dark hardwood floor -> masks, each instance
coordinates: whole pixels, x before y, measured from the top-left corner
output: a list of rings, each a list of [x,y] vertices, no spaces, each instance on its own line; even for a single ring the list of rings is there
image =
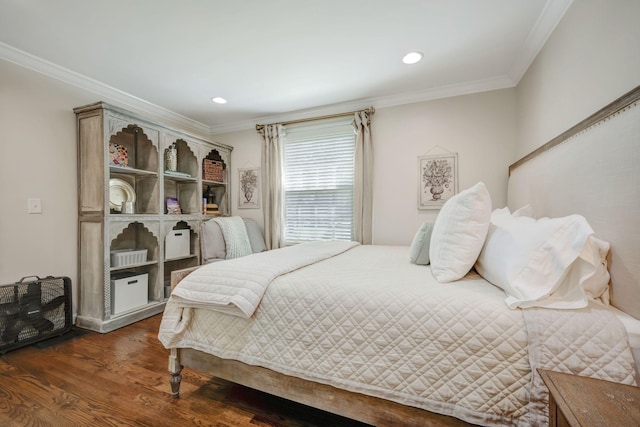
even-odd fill
[[[156,338],[161,316],[156,316],[107,334],[90,333],[47,347],[47,343],[21,348],[0,356],[0,425],[5,426],[252,426],[363,426],[363,424],[246,388],[185,368],[182,373],[181,398],[172,398],[169,393],[168,352]]]

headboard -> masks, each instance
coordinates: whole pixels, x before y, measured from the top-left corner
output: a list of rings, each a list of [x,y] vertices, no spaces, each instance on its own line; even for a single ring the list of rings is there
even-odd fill
[[[587,218],[597,237],[610,243],[609,265],[611,277],[610,295],[612,305],[640,320],[640,104],[640,85],[634,89],[515,163],[509,167],[508,204],[511,211],[530,203],[535,217],[557,217],[577,213]]]

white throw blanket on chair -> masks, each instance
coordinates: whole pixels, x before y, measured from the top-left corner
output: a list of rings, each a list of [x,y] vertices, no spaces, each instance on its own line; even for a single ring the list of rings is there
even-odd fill
[[[226,247],[226,259],[231,259],[246,256],[252,254],[252,249],[244,222],[240,216],[233,216],[231,217],[216,218],[212,219],[220,226]]]

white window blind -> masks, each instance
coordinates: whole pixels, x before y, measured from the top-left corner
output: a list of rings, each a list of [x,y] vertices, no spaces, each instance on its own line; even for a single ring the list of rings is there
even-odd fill
[[[284,148],[284,214],[285,218],[284,237],[284,244],[288,245],[307,241],[328,239],[353,240],[353,202],[355,135],[351,122],[353,118],[347,117],[318,122],[287,126]]]

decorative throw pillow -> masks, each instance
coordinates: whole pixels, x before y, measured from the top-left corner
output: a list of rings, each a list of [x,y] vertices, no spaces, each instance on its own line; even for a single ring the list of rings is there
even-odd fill
[[[599,297],[608,287],[608,276],[602,254],[606,257],[608,246],[605,242],[590,239],[593,231],[583,216],[575,215],[558,218],[542,218],[538,220],[528,217],[515,217],[505,208],[494,211],[491,216],[491,222],[486,242],[475,265],[477,272],[490,282],[504,290],[507,295],[506,302],[510,308],[545,307],[563,309],[581,308],[587,306],[587,298],[582,284],[589,286],[589,292],[595,298]]]
[[[416,233],[412,242],[409,253],[411,263],[422,265],[428,265],[430,261],[429,256],[431,238],[434,222],[424,222]]]
[[[437,217],[433,228],[430,247],[430,259],[432,272],[437,280],[444,283],[457,280],[465,276],[473,266],[476,261],[484,243],[488,228],[491,211],[491,197],[483,182],[479,182],[474,186],[459,193],[445,202]]]
[[[201,255],[203,264],[226,259],[226,244],[219,224],[212,219],[201,224],[200,233]],[[242,218],[244,223],[251,247],[252,253],[265,251],[266,247],[262,233],[256,221],[248,218]]]
[[[209,220],[201,224],[200,232],[201,255],[203,264],[216,260],[225,259],[226,257],[226,245],[219,225],[214,220]]]
[[[260,229],[258,224],[255,220],[248,218],[243,218],[245,225],[246,230],[249,238],[252,250],[252,253],[257,253],[262,252],[267,250],[263,235]]]

